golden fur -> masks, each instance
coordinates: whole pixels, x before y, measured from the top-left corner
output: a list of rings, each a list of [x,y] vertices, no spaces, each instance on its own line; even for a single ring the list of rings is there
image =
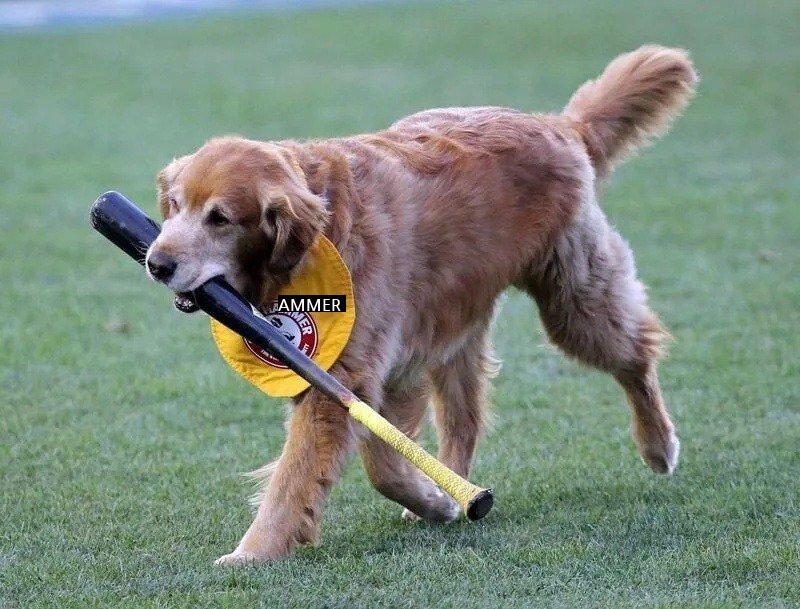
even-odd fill
[[[172,162],[159,176],[159,199],[165,219],[164,231],[151,250],[154,276],[165,259],[174,264],[174,275],[160,278],[177,291],[192,289],[210,273],[222,273],[250,298],[266,303],[302,264],[305,251],[321,230],[335,244],[351,270],[359,314],[351,340],[331,373],[412,437],[417,435],[428,403],[433,397],[441,460],[462,475],[468,475],[476,442],[485,421],[487,376],[493,366],[488,331],[499,293],[514,284],[535,297],[550,338],[566,353],[612,374],[624,388],[632,407],[634,439],[644,460],[657,472],[670,473],[676,465],[679,445],[660,393],[656,367],[662,330],[647,306],[642,284],[636,278],[632,255],[625,241],[610,227],[597,201],[597,181],[629,152],[663,130],[688,100],[697,77],[684,51],[646,46],[613,61],[601,77],[580,87],[561,115],[530,114],[506,108],[456,108],[425,111],[406,118],[380,133],[319,141],[266,143],[231,137],[211,140],[197,152]],[[343,409],[312,388],[296,399],[289,419],[287,440],[278,462],[260,471],[266,481],[255,520],[234,552],[217,561],[225,564],[276,559],[317,538],[323,503],[350,449],[358,445],[369,478],[380,492],[404,506],[407,516],[443,522],[456,518],[459,508],[428,479],[382,443],[356,427]]]

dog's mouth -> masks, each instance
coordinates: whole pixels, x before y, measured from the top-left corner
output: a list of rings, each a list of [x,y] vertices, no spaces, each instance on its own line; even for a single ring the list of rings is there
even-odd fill
[[[174,301],[175,308],[180,311],[186,313],[193,313],[199,310],[199,308],[190,292],[177,292]]]

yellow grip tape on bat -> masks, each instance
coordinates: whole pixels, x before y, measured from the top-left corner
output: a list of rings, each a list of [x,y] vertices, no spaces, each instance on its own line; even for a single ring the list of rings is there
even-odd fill
[[[471,506],[477,497],[490,492],[471,483],[454,472],[443,464],[391,424],[365,403],[359,400],[354,400],[346,405],[352,417],[361,423],[438,484],[446,492],[456,500],[464,511],[469,515]],[[484,516],[484,511],[478,518]]]
[[[356,311],[351,277],[348,268],[335,247],[324,235],[320,235],[308,252],[304,266],[290,283],[280,293],[279,298],[263,311],[264,317],[300,350],[324,370],[328,370],[338,358],[348,341],[354,324]],[[271,355],[211,318],[212,335],[222,356],[233,369],[258,388],[273,397],[293,397],[309,387],[309,383]],[[344,306],[336,306],[334,296],[344,296]],[[326,310],[312,310],[315,306]],[[338,312],[330,308],[344,308]],[[313,299],[299,298],[312,295]]]

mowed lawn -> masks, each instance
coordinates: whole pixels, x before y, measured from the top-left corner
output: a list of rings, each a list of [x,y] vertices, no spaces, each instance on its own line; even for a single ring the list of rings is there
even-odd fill
[[[744,3],[549,3],[399,4],[307,13],[242,15],[195,21],[0,36],[0,383],[0,607],[614,607],[797,607],[800,603],[800,201],[800,5],[794,2]],[[533,305],[519,293],[509,293],[495,327],[496,345],[505,366],[493,385],[494,424],[482,442],[473,479],[496,491],[496,509],[483,521],[442,527],[401,523],[400,508],[372,491],[356,457],[329,500],[320,547],[302,549],[288,562],[246,570],[215,569],[213,559],[231,550],[250,521],[244,472],[275,458],[282,444],[284,407],[234,376],[214,350],[203,315],[183,316],[172,309],[170,295],[88,227],[87,206],[103,189],[120,189],[155,214],[153,176],[172,156],[188,152],[212,135],[236,132],[258,138],[321,137],[380,129],[399,116],[437,105],[503,104],[533,110],[558,110],[582,81],[597,74],[615,54],[648,42],[688,47],[703,77],[698,97],[667,138],[619,170],[604,190],[603,207],[634,248],[654,306],[676,337],[661,371],[666,396],[683,441],[682,462],[673,478],[656,477],[641,463],[630,440],[628,409],[612,379],[567,360],[545,342]]]

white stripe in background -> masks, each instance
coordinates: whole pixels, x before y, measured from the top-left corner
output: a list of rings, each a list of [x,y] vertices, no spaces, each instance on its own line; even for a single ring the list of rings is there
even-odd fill
[[[0,28],[26,29],[59,26],[74,26],[100,24],[134,20],[147,21],[162,18],[198,15],[214,11],[297,9],[317,8],[369,3],[362,0],[229,0],[139,0],[31,0],[21,1],[0,2]]]

